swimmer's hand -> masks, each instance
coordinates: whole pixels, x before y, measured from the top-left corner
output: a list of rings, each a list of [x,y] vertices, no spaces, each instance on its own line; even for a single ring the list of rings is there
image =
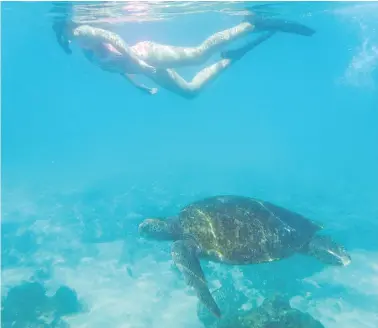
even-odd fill
[[[153,95],[157,93],[159,89],[155,88],[150,88],[146,86],[143,84],[137,82],[134,75],[133,74],[129,74],[125,73],[127,74],[121,74],[121,76],[125,77],[128,81],[132,83],[135,87],[141,91],[150,95]]]
[[[151,74],[156,74],[157,73],[157,69],[155,67],[151,66],[148,68]]]
[[[156,68],[147,64],[147,63],[142,60],[138,60],[139,62],[139,64],[143,71],[144,71],[148,74],[156,74],[157,70]]]
[[[156,94],[158,91],[158,89],[156,88],[152,88],[149,90],[149,94],[152,95]]]
[[[157,73],[157,69],[155,67],[151,66],[150,66],[146,69],[148,70],[150,74],[156,74]]]

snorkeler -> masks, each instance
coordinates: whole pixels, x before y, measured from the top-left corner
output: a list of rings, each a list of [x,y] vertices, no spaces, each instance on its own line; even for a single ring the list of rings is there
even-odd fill
[[[217,77],[222,72],[239,59],[225,58],[203,69],[195,75],[191,82],[188,82],[172,69],[166,68],[156,68],[148,64],[143,60],[139,58],[131,48],[126,45],[120,36],[115,33],[86,25],[82,25],[72,29],[73,30],[67,38],[67,45],[74,39],[83,51],[86,58],[104,70],[110,72],[119,73],[140,90],[152,94],[156,93],[158,89],[147,87],[135,81],[134,74],[142,74],[149,78],[162,87],[176,94],[188,99],[196,97],[203,89],[207,85]],[[268,32],[257,39],[249,43],[250,50],[263,42],[272,36],[274,32]]]
[[[308,36],[313,34],[314,30],[298,23],[277,19],[263,18],[251,14],[245,21],[234,27],[214,34],[197,47],[180,47],[160,44],[149,41],[140,42],[132,46],[128,46],[119,35],[113,32],[87,25],[77,25],[71,21],[61,22],[55,22],[53,26],[58,42],[67,55],[71,53],[69,44],[74,39],[82,49],[87,59],[97,63],[101,68],[107,71],[119,73],[126,78],[136,87],[151,94],[156,93],[157,89],[152,89],[137,83],[134,78],[133,74],[143,74],[159,85],[185,98],[194,98],[210,82],[234,62],[241,58],[240,56],[231,57],[230,53],[221,60],[197,73],[191,82],[186,81],[172,68],[203,64],[215,53],[220,51],[222,47],[254,31],[270,31],[266,34],[248,44],[248,51],[272,36],[274,32],[280,31]]]

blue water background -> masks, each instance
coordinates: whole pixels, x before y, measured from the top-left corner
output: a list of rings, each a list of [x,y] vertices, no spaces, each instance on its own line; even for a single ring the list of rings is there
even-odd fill
[[[299,257],[289,261],[302,269],[305,262],[310,270],[301,274],[303,278],[319,271],[326,275],[325,281],[348,287],[337,297],[345,305],[336,314],[353,312],[360,327],[375,327],[378,284],[375,277],[378,270],[378,201],[378,113],[377,70],[368,71],[370,84],[346,83],[345,74],[362,43],[378,35],[371,23],[365,31],[352,18],[327,12],[304,16],[297,12],[311,11],[308,3],[293,4],[293,18],[316,29],[317,33],[311,38],[280,34],[259,47],[225,73],[196,99],[188,101],[161,89],[156,96],[145,96],[117,76],[102,71],[88,62],[76,48],[72,56],[65,55],[55,41],[47,14],[50,3],[2,3],[2,227],[18,225],[26,229],[33,225],[33,238],[40,233],[43,239],[32,243],[34,248],[18,252],[28,257],[27,263],[6,261],[17,234],[13,233],[3,240],[3,273],[19,268],[46,265],[61,250],[67,266],[79,273],[80,256],[70,264],[70,247],[83,250],[88,243],[97,242],[94,231],[100,229],[106,243],[117,242],[128,236],[128,253],[138,263],[139,250],[145,261],[152,246],[140,244],[134,250],[132,242],[137,243],[136,224],[145,216],[172,215],[182,206],[200,197],[223,193],[234,193],[258,197],[276,202],[324,223],[330,233],[347,247],[357,259],[350,267],[336,270],[337,278],[331,278],[334,272],[318,266],[315,260]],[[213,33],[238,23],[241,17],[213,14],[182,15],[171,21],[117,25],[113,28],[131,44],[147,39],[177,45],[195,45]],[[334,314],[314,310],[312,314],[329,327],[348,327],[344,321],[337,321]],[[41,232],[44,224],[60,228],[53,235]],[[150,326],[159,327],[157,314],[150,314]],[[377,13],[378,7],[364,11],[367,20]],[[36,257],[49,253],[45,245],[54,245],[46,261]],[[194,310],[185,325],[197,324]],[[164,262],[170,260],[166,244],[162,249]],[[193,75],[196,68],[182,70]],[[372,317],[365,321],[361,317],[367,313]],[[34,227],[41,219],[41,231]],[[194,304],[195,296],[185,296]],[[363,287],[352,290],[353,283]],[[331,291],[324,299],[335,297]],[[283,261],[277,268],[287,268]],[[129,260],[122,259],[120,268]],[[147,266],[139,272],[149,272]],[[366,303],[358,303],[358,296]]]

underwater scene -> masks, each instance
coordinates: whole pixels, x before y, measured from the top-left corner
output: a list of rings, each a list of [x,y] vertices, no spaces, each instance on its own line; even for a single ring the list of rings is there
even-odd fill
[[[69,328],[378,328],[378,2],[101,1],[49,2],[1,2],[1,328],[45,327]]]

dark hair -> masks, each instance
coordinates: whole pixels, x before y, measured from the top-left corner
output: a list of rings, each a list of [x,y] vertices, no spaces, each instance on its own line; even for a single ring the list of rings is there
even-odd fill
[[[70,20],[68,21],[57,20],[53,23],[52,27],[55,33],[56,39],[59,45],[63,50],[66,54],[71,54],[72,50],[70,49],[69,44],[68,31],[71,30],[77,26],[78,25]]]

